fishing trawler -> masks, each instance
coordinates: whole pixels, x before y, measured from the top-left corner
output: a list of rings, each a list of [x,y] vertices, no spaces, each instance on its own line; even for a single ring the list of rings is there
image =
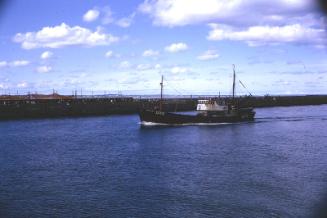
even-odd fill
[[[162,110],[163,95],[163,76],[162,76],[160,85],[161,87],[160,102],[159,109],[151,110],[147,109],[143,109],[139,112],[139,116],[142,124],[152,123],[155,124],[166,124],[170,125],[189,124],[210,124],[229,123],[254,120],[255,112],[252,107],[243,107],[236,101],[235,96],[235,65],[233,71],[233,92],[231,100],[212,99],[208,99],[198,100],[197,109],[197,114],[193,115],[174,113],[170,112],[166,112]]]

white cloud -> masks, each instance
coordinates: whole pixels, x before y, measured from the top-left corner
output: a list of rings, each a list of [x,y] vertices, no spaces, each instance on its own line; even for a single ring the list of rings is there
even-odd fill
[[[14,61],[9,62],[5,61],[0,61],[0,68],[3,67],[17,67],[26,66],[30,64],[30,62],[26,60],[16,60]]]
[[[202,54],[197,57],[200,60],[208,60],[217,59],[219,56],[218,52],[214,50],[208,50],[206,51]]]
[[[101,11],[103,15],[102,22],[104,24],[109,24],[113,22],[114,20],[112,14],[113,14],[111,8],[108,6],[105,7],[101,9],[103,10]]]
[[[113,51],[108,51],[105,53],[105,57],[109,58],[113,57]]]
[[[151,57],[158,56],[159,55],[159,51],[151,50],[153,49],[147,49],[149,50],[145,50],[142,55],[144,57]]]
[[[25,66],[30,64],[30,62],[26,60],[15,60],[17,61],[13,61],[9,64],[14,67]]]
[[[1,67],[5,67],[9,64],[5,61],[0,61],[0,69]]]
[[[71,27],[63,22],[62,24],[57,26],[51,27],[45,27],[37,32],[18,33],[13,37],[14,42],[21,43],[22,48],[26,49],[43,48],[58,48],[66,46],[75,45],[95,46],[104,45],[108,45],[119,40],[119,38],[110,34],[102,33],[101,29],[99,28],[94,32],[86,28],[78,26]]]
[[[120,58],[121,56],[121,55],[114,52],[110,50],[109,50],[105,53],[105,57],[108,58]]]
[[[113,17],[113,13],[110,7],[108,6],[106,6],[98,10],[102,11],[101,12],[101,16],[100,16],[102,24],[106,25],[112,23],[123,28],[128,28],[133,23],[136,13],[133,13],[126,17],[120,18],[121,19],[116,19]]]
[[[135,18],[135,13],[132,13],[130,16],[119,19],[116,23],[118,26],[125,28],[129,27],[133,22],[134,16]]]
[[[244,41],[251,46],[256,46],[270,44],[291,43],[291,42],[304,44],[313,43],[319,45],[323,43],[325,31],[324,29],[317,29],[303,26],[299,24],[296,24],[284,26],[253,26],[248,28],[244,30],[235,30],[229,27],[223,26],[219,29],[219,25],[214,24],[210,24],[211,30],[207,38],[210,40],[223,40]]]
[[[22,83],[18,83],[17,86],[19,88],[24,88],[28,87],[28,83],[26,82],[20,82]]]
[[[83,16],[83,20],[87,22],[91,22],[96,20],[99,16],[100,12],[99,11],[95,9],[90,9],[92,10],[88,10]]]
[[[188,49],[188,45],[184,43],[180,43],[182,42],[178,43],[174,43],[170,45],[165,47],[165,50],[169,52],[174,53],[187,50]]]
[[[149,70],[154,68],[149,64],[140,64],[138,65],[137,65],[136,69],[142,71],[144,71]]]
[[[189,71],[189,69],[185,67],[175,66],[176,67],[172,67],[170,70],[170,72],[174,74],[185,73]]]
[[[211,17],[218,16],[215,14],[219,14],[223,11],[222,9],[224,6],[225,11],[232,7],[236,4],[237,0],[225,0],[221,1],[217,0],[200,0],[202,1],[194,0],[158,0],[150,1],[146,0],[144,3],[139,6],[139,10],[144,13],[149,14],[153,18],[153,22],[155,25],[170,26],[178,26],[195,23],[208,20]]]
[[[53,53],[49,51],[46,51],[42,53],[40,57],[42,59],[50,59],[48,58],[52,57]]]
[[[128,68],[132,65],[127,61],[122,61],[119,66],[121,68]]]
[[[117,25],[121,27],[126,28],[130,26],[132,22],[132,20],[128,18],[123,18],[119,19],[116,23]]]
[[[273,19],[282,14],[294,14],[310,10],[312,7],[312,1],[308,0],[277,0],[273,1],[251,0],[200,0],[145,0],[138,8],[140,12],[150,15],[155,25],[170,26],[179,26],[207,22],[213,22],[213,21],[221,23],[232,22],[247,22],[250,20],[253,22],[263,21],[257,17],[271,14],[276,16]]]
[[[158,70],[162,68],[160,64],[138,64],[136,67],[136,69],[140,71],[153,70]]]
[[[52,69],[52,67],[50,66],[39,66],[38,68],[37,66],[37,70],[36,68],[37,72],[42,73],[46,73],[51,71]]]

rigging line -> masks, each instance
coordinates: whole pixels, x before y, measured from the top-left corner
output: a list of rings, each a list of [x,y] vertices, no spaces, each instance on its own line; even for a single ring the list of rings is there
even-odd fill
[[[183,95],[183,93],[182,93],[175,88],[169,84],[170,85],[166,85],[169,86],[171,88],[180,95]]]
[[[304,68],[305,73],[307,73],[307,69],[306,66],[302,60],[301,62]]]
[[[169,83],[168,84],[167,86],[168,86],[178,93],[178,94],[182,95],[184,94],[179,91],[173,86]],[[170,82],[165,78],[163,79],[167,82]]]
[[[168,86],[171,88],[180,95],[185,95],[179,91],[173,86],[169,83],[170,81],[165,78],[167,77],[164,77],[164,81],[168,82],[168,83],[167,87]],[[160,72],[157,72],[157,74],[162,75]],[[187,92],[187,91],[182,89],[183,92]]]
[[[248,91],[248,90],[245,86],[241,81],[240,79],[239,82],[243,87],[250,95],[251,97],[252,95],[250,91]]]

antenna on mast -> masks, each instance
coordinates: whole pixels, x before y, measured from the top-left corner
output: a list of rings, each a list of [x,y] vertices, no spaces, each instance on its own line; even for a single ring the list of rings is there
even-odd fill
[[[161,77],[161,81],[160,86],[161,86],[160,101],[160,111],[162,111],[162,107],[163,95],[163,74]]]
[[[232,97],[234,101],[235,93],[235,66],[233,63],[233,92]]]

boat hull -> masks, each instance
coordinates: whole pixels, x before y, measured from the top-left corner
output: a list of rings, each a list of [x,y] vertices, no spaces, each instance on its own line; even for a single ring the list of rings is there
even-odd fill
[[[167,124],[171,125],[201,123],[209,124],[218,123],[229,123],[245,121],[250,121],[254,119],[255,112],[251,108],[241,110],[236,113],[224,115],[216,116],[212,115],[208,116],[202,115],[191,115],[179,114],[167,112],[147,110],[143,110],[139,112],[140,119],[142,123],[147,122],[161,124]]]

